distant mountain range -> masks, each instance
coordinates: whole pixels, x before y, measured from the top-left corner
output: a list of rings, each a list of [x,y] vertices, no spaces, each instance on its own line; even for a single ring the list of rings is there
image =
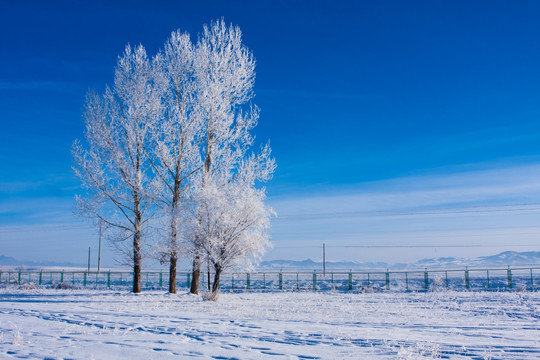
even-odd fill
[[[526,252],[506,251],[496,255],[473,258],[464,258],[446,257],[427,259],[423,259],[413,263],[402,263],[390,264],[383,262],[328,261],[326,261],[326,271],[339,270],[359,270],[394,269],[420,269],[427,268],[431,269],[442,268],[450,269],[454,268],[475,267],[494,267],[519,266],[540,266],[540,252],[532,251]],[[259,264],[258,268],[262,270],[312,270],[322,271],[323,265],[321,261],[314,261],[310,259],[300,261],[290,260],[279,260],[265,261]],[[8,266],[12,267],[23,266],[30,268],[35,267],[68,267],[85,268],[85,265],[66,262],[55,262],[51,261],[43,262],[35,262],[23,261],[10,257],[0,255],[0,266]]]
[[[416,263],[419,266],[431,268],[438,267],[461,267],[468,266],[473,267],[488,266],[492,267],[511,266],[519,266],[540,265],[540,252],[536,251],[523,252],[507,251],[494,255],[468,259],[464,258],[457,258],[449,257],[434,259],[425,259],[421,260]]]
[[[0,265],[9,266],[23,266],[28,267],[53,266],[76,267],[84,267],[84,265],[71,263],[67,262],[60,262],[50,261],[38,262],[24,261],[16,259],[11,257],[0,255]]]
[[[531,251],[527,252],[506,251],[496,255],[473,258],[463,258],[447,257],[427,259],[423,259],[413,263],[402,263],[390,264],[382,262],[327,261],[325,265],[327,271],[336,270],[351,270],[384,269],[403,269],[408,268],[412,269],[435,268],[464,268],[465,266],[474,267],[494,267],[521,266],[540,265],[540,252]],[[322,270],[323,266],[322,262],[309,259],[302,261],[284,260],[263,261],[258,268],[272,270],[293,270],[297,269],[310,270]]]

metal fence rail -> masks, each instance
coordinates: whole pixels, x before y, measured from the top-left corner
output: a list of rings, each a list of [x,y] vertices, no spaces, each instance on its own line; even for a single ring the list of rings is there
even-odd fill
[[[446,270],[386,271],[364,271],[334,272],[278,271],[239,273],[226,273],[221,276],[220,289],[228,292],[249,291],[421,291],[429,291],[438,289],[504,291],[519,290],[536,291],[540,289],[540,267],[507,268]],[[98,273],[94,271],[46,271],[4,270],[0,269],[0,286],[21,285],[44,287],[70,288],[130,289],[133,281],[133,273],[128,271],[107,271]],[[169,281],[168,272],[160,271],[142,271],[142,290],[160,289],[167,290]],[[191,281],[191,272],[177,272],[177,288],[189,288]],[[201,272],[200,288],[208,288],[208,272]],[[209,276],[213,280],[213,273]]]

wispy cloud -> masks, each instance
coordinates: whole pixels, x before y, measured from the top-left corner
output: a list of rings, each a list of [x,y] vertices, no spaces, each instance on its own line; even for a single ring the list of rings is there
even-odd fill
[[[0,183],[0,193],[8,194],[24,192],[25,191],[34,190],[38,188],[42,185],[40,182],[30,181],[15,181],[11,182],[4,182]]]
[[[296,258],[308,257],[311,245],[313,256],[320,257],[318,248],[323,242],[336,248],[333,253],[336,258],[362,258],[374,256],[374,250],[355,250],[344,246],[399,245],[410,244],[433,245],[433,249],[442,248],[450,244],[467,244],[476,243],[485,247],[474,250],[483,256],[493,246],[498,246],[497,250],[508,250],[507,246],[516,245],[536,244],[540,233],[540,165],[534,164],[475,171],[471,170],[444,174],[407,177],[348,186],[344,189],[329,188],[327,195],[301,195],[272,200],[271,204],[278,214],[273,224],[272,233],[276,248],[269,253],[268,257],[279,257],[285,248],[298,245],[299,251],[288,254]],[[387,250],[382,254],[376,255],[399,260],[421,256],[422,252],[415,250]],[[447,254],[463,251],[463,249],[446,250]]]
[[[21,226],[21,225],[28,226],[46,224],[66,223],[77,222],[73,215],[73,207],[74,201],[73,197],[67,197],[63,198],[53,197],[19,198],[2,199],[0,202],[0,226],[10,226],[14,225]]]
[[[518,250],[540,250],[540,164],[501,167],[481,170],[463,169],[443,173],[414,176],[357,184],[352,186],[319,188],[314,194],[295,194],[268,200],[279,215],[273,221],[271,232],[275,247],[267,252],[265,259],[287,258],[292,259],[321,258],[322,242],[327,245],[327,259],[394,262],[399,261],[412,261],[427,257],[452,256],[482,256],[514,248]],[[39,249],[50,246],[55,249],[62,248],[62,254],[70,255],[66,249],[75,248],[78,256],[82,256],[89,243],[95,241],[95,230],[72,215],[73,198],[44,198],[4,199],[0,201],[0,237],[10,251],[4,254],[20,258],[25,254],[25,249],[35,249],[33,260],[40,257]],[[390,248],[394,245],[431,245],[431,248]],[[479,245],[478,248],[447,248],[448,245],[472,245]],[[33,185],[12,183],[13,190]],[[369,246],[387,246],[383,249]]]
[[[335,210],[346,211],[371,211],[391,209],[411,209],[431,206],[435,207],[448,206],[457,204],[470,205],[485,205],[529,202],[535,197],[540,199],[540,165],[535,164],[494,169],[471,171],[460,171],[442,174],[404,177],[400,178],[349,185],[344,186],[344,190],[334,187],[329,187],[325,190],[331,195],[307,195],[293,196],[275,201],[274,206],[284,210],[295,212],[331,211]]]
[[[76,190],[80,189],[79,185],[74,180],[74,178],[67,175],[49,174],[48,176],[39,180],[9,181],[0,181],[0,206],[3,196],[15,196],[26,199],[27,198],[38,198],[50,196],[73,197]]]

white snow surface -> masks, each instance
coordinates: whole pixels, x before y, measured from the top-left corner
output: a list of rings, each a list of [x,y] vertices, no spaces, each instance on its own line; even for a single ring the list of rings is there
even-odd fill
[[[123,291],[37,289],[25,290],[8,287],[0,290],[0,359],[287,359],[420,359],[439,358],[462,359],[540,359],[540,292],[457,292],[399,293],[393,292],[357,293],[274,292],[270,293],[223,293],[218,302],[203,301],[201,297],[182,293],[171,295],[161,291],[133,294]]]

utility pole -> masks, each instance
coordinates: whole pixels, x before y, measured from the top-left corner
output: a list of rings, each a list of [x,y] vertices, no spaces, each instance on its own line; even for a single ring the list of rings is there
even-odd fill
[[[90,259],[91,253],[91,249],[89,246],[88,255],[88,272],[90,272]]]
[[[325,276],[325,243],[323,243],[323,276]]]
[[[99,242],[98,257],[98,266],[97,270],[98,274],[100,273],[100,269],[101,255],[101,248],[102,230],[102,221],[100,220],[99,238]]]

